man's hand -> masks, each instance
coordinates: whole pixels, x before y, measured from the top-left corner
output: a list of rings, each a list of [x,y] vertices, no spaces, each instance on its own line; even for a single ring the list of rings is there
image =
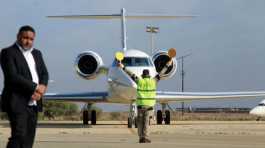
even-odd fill
[[[118,62],[117,66],[121,68],[124,68],[124,65],[120,62]]]
[[[36,91],[35,91],[33,95],[31,97],[32,100],[39,101],[41,99],[42,95]]]
[[[36,101],[40,100],[42,96],[43,96],[47,89],[47,87],[45,85],[41,84],[39,85],[37,85],[37,87],[31,98],[33,99],[31,100],[36,100]]]
[[[44,85],[41,84],[37,86],[36,90],[37,94],[38,92],[42,97],[46,91],[47,87]]]
[[[159,72],[159,76],[161,76],[162,74],[166,74],[165,73],[171,65],[172,65],[173,61],[171,58],[166,64],[163,69]]]
[[[171,59],[165,64],[168,66],[172,65],[173,60]]]

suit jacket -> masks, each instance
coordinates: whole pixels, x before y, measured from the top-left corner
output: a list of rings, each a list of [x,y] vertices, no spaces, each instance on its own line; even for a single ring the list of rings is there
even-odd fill
[[[23,54],[17,46],[16,43],[10,47],[2,49],[0,57],[2,70],[4,75],[4,87],[2,93],[2,99],[1,103],[2,111],[6,112],[10,111],[14,112],[18,112],[25,111],[26,107],[27,107],[32,95],[36,88],[37,84],[32,81],[31,73],[26,60]],[[36,68],[39,79],[39,84],[43,84],[47,86],[48,82],[48,72],[41,53],[38,49],[32,49],[32,54],[36,64]],[[42,112],[42,99],[39,101],[37,101],[38,110]]]

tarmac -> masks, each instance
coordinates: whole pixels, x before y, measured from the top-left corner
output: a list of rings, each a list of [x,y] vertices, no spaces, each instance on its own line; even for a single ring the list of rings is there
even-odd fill
[[[34,148],[137,148],[205,148],[265,148],[265,121],[177,121],[170,125],[152,125],[150,130],[152,143],[138,144],[137,128],[128,129],[125,121],[99,121],[97,126],[83,126],[81,122],[71,121],[40,121],[38,127],[35,141]],[[0,148],[5,148],[8,138],[10,135],[10,129],[7,121],[0,121]]]

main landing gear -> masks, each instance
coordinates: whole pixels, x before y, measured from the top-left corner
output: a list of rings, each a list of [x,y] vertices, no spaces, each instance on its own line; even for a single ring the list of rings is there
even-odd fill
[[[163,120],[165,124],[168,125],[170,124],[170,111],[168,110],[166,110],[166,105],[164,102],[162,105],[161,103],[162,109],[163,110],[157,110],[156,119],[158,125],[161,125],[163,122]]]
[[[83,112],[83,125],[88,125],[89,123],[89,121],[91,121],[91,125],[96,125],[97,118],[96,111],[97,110],[92,110],[91,107],[92,109],[92,104],[88,104],[84,107]]]

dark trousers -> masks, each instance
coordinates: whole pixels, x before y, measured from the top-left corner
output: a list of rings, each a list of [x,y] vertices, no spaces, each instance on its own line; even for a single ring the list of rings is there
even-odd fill
[[[33,146],[36,131],[37,119],[37,107],[33,106],[35,107],[26,107],[25,111],[21,112],[16,112],[8,111],[8,115],[10,123],[11,131],[11,136],[9,139],[7,146],[7,148],[32,148]]]

